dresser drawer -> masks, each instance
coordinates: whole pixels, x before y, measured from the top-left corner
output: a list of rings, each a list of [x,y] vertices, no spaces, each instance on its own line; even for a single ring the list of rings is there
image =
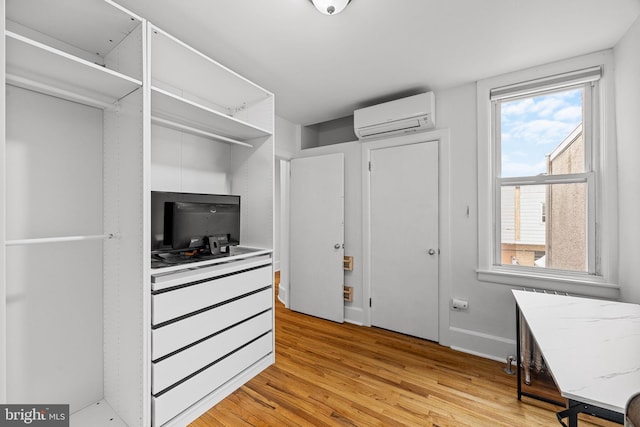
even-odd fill
[[[152,295],[152,324],[156,325],[228,300],[265,287],[272,284],[272,267],[266,266],[221,277],[215,277],[210,280]]]
[[[163,326],[152,329],[152,362],[157,359],[218,332],[226,328],[264,311],[272,308],[273,300],[272,287],[263,290],[247,296],[210,309]]]
[[[225,383],[273,351],[273,333],[268,333],[215,364],[195,376],[159,395],[152,397],[152,421],[154,426],[160,426]]]
[[[272,330],[273,311],[269,310],[261,314],[235,326],[178,353],[152,364],[152,393],[156,394],[212,363],[265,333]]]

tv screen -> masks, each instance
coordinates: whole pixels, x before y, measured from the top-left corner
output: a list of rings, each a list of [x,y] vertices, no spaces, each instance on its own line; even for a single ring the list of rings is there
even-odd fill
[[[237,245],[240,241],[240,196],[184,193],[160,192],[153,191],[151,195],[151,215],[152,238],[151,247],[152,251],[183,251],[192,248],[201,248],[207,245],[209,236],[225,236],[231,245]]]

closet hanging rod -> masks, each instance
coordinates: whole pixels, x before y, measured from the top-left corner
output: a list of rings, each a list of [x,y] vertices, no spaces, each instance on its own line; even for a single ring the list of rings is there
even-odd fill
[[[87,235],[69,236],[61,237],[41,238],[37,238],[13,240],[9,240],[5,241],[5,246],[14,246],[38,244],[54,243],[78,241],[103,240],[107,240],[111,239],[118,238],[118,235],[114,233],[107,233],[109,234],[93,235]]]
[[[200,136],[203,136],[212,139],[252,148],[254,147],[251,144],[223,136],[213,133],[205,131],[185,125],[169,120],[157,117],[156,115],[151,117],[152,122],[161,125],[183,131]]]
[[[79,94],[47,84],[12,74],[6,73],[6,82],[11,85],[39,92],[72,101],[82,104],[107,110],[116,108],[116,105]]]

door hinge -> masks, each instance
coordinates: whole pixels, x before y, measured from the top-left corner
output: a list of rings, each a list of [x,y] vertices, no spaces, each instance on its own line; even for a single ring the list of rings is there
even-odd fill
[[[372,164],[370,160],[368,163],[368,169],[371,173],[372,169]]]
[[[372,298],[369,298],[369,307],[372,307]]]

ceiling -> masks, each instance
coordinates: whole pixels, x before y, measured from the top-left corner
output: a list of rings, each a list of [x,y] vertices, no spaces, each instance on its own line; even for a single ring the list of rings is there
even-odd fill
[[[276,94],[276,115],[295,123],[308,125],[350,115],[354,109],[428,90],[441,90],[508,72],[613,47],[640,14],[640,0],[354,0],[341,14],[329,16],[319,13],[308,0],[115,0],[226,66]]]

